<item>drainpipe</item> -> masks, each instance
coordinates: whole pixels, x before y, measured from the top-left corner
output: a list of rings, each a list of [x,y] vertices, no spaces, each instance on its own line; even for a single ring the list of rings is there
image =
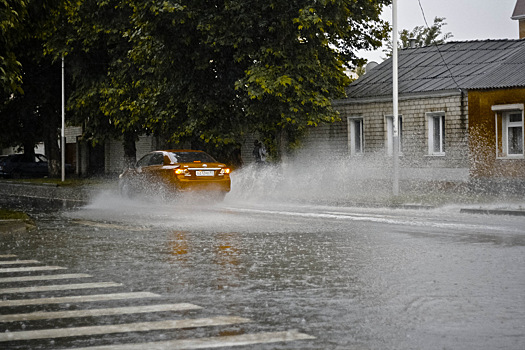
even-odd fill
[[[462,123],[464,123],[465,117],[465,103],[464,99],[465,95],[463,90],[461,89],[459,89],[460,93],[460,116]]]

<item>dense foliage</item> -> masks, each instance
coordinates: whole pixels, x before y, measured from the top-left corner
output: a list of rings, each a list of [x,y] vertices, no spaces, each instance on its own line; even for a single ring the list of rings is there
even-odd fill
[[[57,61],[64,55],[68,74],[68,119],[70,123],[84,126],[84,138],[95,144],[109,137],[122,137],[129,160],[134,159],[134,142],[141,134],[155,134],[162,142],[161,147],[190,141],[195,147],[228,149],[241,142],[246,133],[257,132],[265,137],[268,145],[277,145],[282,139],[281,150],[295,141],[306,127],[337,120],[338,116],[331,105],[331,101],[344,96],[344,88],[349,82],[344,70],[361,63],[355,54],[356,50],[378,48],[387,35],[388,25],[379,19],[380,10],[391,0],[194,0],[190,1],[174,0],[56,0],[60,5],[48,9],[54,21],[45,21],[42,26],[43,53]]]
[[[33,156],[36,143],[44,141],[46,145],[46,152],[49,158],[50,174],[57,177],[60,172],[59,165],[59,150],[57,134],[60,122],[60,68],[51,58],[44,55],[43,46],[45,41],[43,35],[55,19],[52,13],[54,7],[59,6],[59,2],[55,0],[43,0],[39,1],[23,0],[0,0],[0,25],[1,29],[0,44],[0,125],[0,147],[17,146],[24,150],[29,157]]]

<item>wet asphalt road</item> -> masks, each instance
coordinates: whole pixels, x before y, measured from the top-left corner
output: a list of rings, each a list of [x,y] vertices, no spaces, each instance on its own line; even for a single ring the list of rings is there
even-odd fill
[[[258,341],[234,347],[241,349],[525,349],[525,218],[519,217],[461,214],[453,207],[430,210],[393,210],[240,202],[229,198],[222,204],[202,205],[200,199],[167,203],[136,200],[129,201],[104,193],[87,206],[69,209],[64,203],[44,211],[42,203],[32,203],[31,214],[39,229],[30,232],[0,233],[0,261],[35,260],[39,262],[0,266],[0,302],[41,298],[129,293],[152,293],[156,295],[130,299],[23,305],[0,304],[0,316],[40,311],[55,312],[189,303],[199,308],[123,314],[0,322],[0,341],[2,334],[50,329],[66,333],[76,328],[125,324],[163,322],[168,320],[209,319],[226,318],[232,322],[204,327],[191,326],[179,328],[119,331],[111,334],[90,334],[67,336],[52,336],[29,340],[2,340],[1,349],[63,349],[122,344],[131,349],[135,343],[166,342],[181,339],[212,339],[205,348],[233,346],[214,338],[232,339],[257,333],[267,340],[283,331],[288,336],[273,343]],[[91,276],[49,281],[13,281],[1,282],[1,278],[59,274],[87,274]],[[72,290],[24,291],[22,287],[82,283],[115,283]],[[65,270],[34,272],[1,272],[3,267],[58,266]],[[293,339],[296,334],[305,335],[303,339]],[[162,343],[166,349],[176,347]],[[138,345],[145,350],[153,346]]]

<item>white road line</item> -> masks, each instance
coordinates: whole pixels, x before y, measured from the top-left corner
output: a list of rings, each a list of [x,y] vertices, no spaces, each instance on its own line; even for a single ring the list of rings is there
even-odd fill
[[[118,287],[123,285],[121,283],[107,282],[101,282],[99,283],[90,283],[70,284],[38,286],[11,288],[0,289],[0,294],[28,293],[34,292],[55,291],[81,289],[105,288],[110,287]]]
[[[10,260],[8,261],[0,261],[0,265],[7,265],[24,264],[31,264],[40,263],[39,261],[35,260]]]
[[[5,255],[0,255],[0,258],[12,258],[17,257],[17,255],[9,254],[3,254]]]
[[[58,319],[80,317],[90,317],[101,316],[118,315],[142,313],[147,313],[173,311],[181,311],[201,309],[201,307],[199,306],[187,303],[179,303],[177,304],[167,304],[151,305],[127,307],[78,310],[51,312],[35,312],[23,314],[16,314],[0,315],[0,322],[6,322],[27,321],[49,319]]]
[[[122,229],[128,231],[146,231],[150,230],[148,228],[140,227],[129,226],[125,225],[113,224],[104,223],[92,221],[82,220],[74,220],[71,222],[78,224],[88,226],[105,228],[114,229]]]
[[[232,316],[228,317],[220,317],[184,320],[170,320],[151,322],[130,323],[115,325],[92,326],[82,327],[23,331],[4,333],[0,333],[0,342],[26,340],[69,337],[80,336],[86,336],[117,333],[138,332],[157,330],[162,330],[188,328],[211,326],[227,325],[250,322],[250,320],[245,318]]]
[[[135,293],[121,293],[109,294],[93,295],[79,296],[57,297],[46,298],[28,299],[6,300],[0,300],[0,307],[24,306],[29,305],[51,304],[70,303],[93,302],[100,301],[121,300],[128,299],[149,298],[160,297],[160,295],[147,292],[137,292]]]
[[[12,277],[0,278],[0,283],[16,282],[37,281],[55,280],[62,279],[66,279],[87,278],[93,276],[86,274],[57,274],[55,275],[48,275],[30,276]]]
[[[65,267],[53,266],[37,266],[35,267],[27,267],[7,268],[0,268],[0,273],[4,273],[23,272],[44,271],[53,270],[57,270],[66,269]]]
[[[163,350],[168,349],[172,350],[183,349],[203,349],[228,347],[272,343],[302,340],[311,340],[317,338],[300,332],[295,331],[275,332],[267,332],[229,336],[224,336],[194,339],[184,339],[168,341],[145,343],[98,346],[79,348],[75,348],[75,350],[141,350],[145,349],[152,350]]]

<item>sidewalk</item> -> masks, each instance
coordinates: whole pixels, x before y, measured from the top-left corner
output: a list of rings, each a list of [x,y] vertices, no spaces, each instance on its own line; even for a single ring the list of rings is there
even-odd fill
[[[418,209],[425,210],[437,208],[446,205],[454,205],[459,207],[458,212],[468,214],[502,215],[525,216],[525,196],[517,196],[511,200],[507,200],[485,194],[473,197],[470,202],[463,197],[459,198],[453,193],[444,193],[445,200],[436,201],[440,204],[432,203],[432,200],[425,201],[415,200],[408,195],[395,200],[389,199],[385,201],[373,202],[336,201],[335,205],[346,206],[380,207],[402,209]],[[52,183],[34,183],[12,180],[0,179],[0,196],[31,198],[58,201],[66,201],[70,204],[77,205],[88,204],[94,196],[103,191],[117,191],[117,181],[109,180],[105,182],[70,185],[63,185]]]
[[[60,200],[74,202],[81,204],[87,203],[98,193],[109,186],[105,184],[63,185],[52,183],[35,183],[12,180],[0,180],[0,195],[15,197],[19,197],[54,200]]]
[[[15,198],[29,198],[41,200],[56,201],[62,201],[66,204],[74,206],[78,206],[86,204],[98,193],[105,188],[101,185],[89,185],[73,186],[69,185],[63,186],[51,183],[32,183],[15,180],[0,179],[0,196]],[[25,232],[30,230],[35,227],[31,220],[15,219],[0,220],[0,236],[5,233]]]

